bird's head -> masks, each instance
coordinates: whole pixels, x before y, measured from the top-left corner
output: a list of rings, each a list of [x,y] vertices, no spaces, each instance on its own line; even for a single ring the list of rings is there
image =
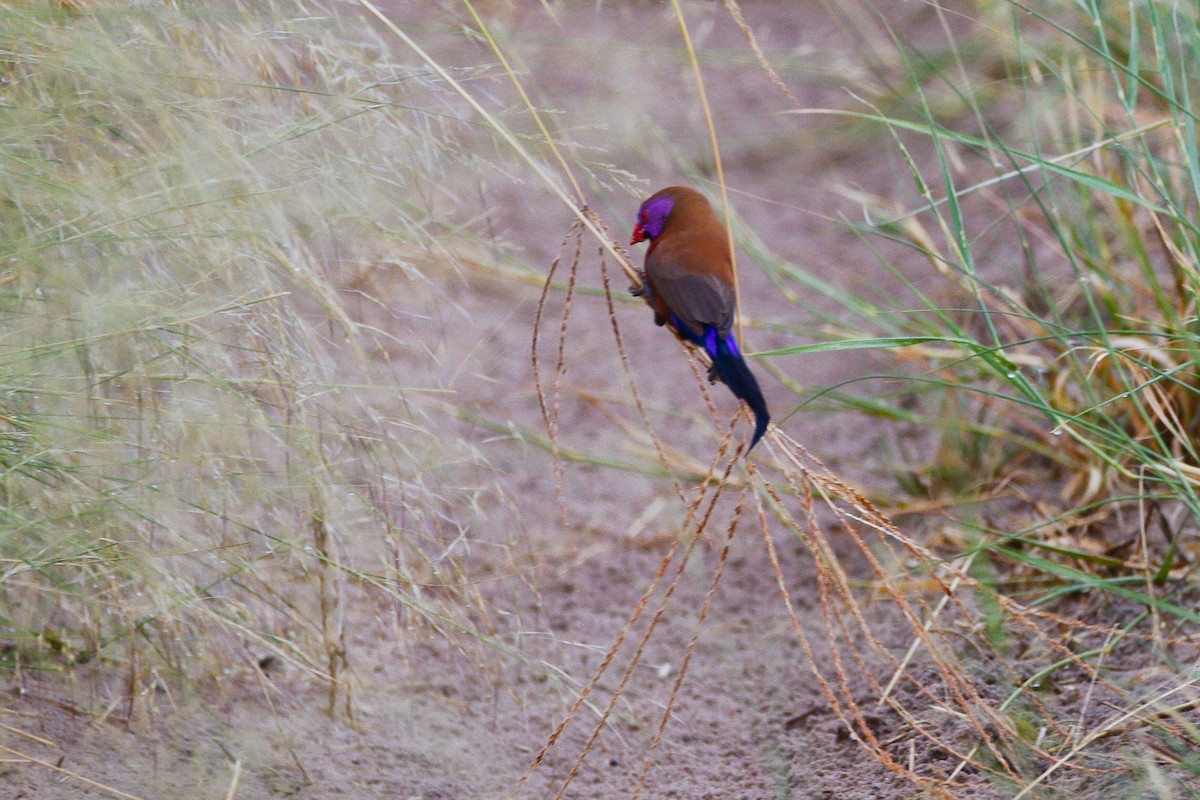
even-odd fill
[[[648,240],[653,241],[661,234],[675,205],[675,198],[665,190],[654,195],[641,204],[631,241],[631,246],[640,242]]]

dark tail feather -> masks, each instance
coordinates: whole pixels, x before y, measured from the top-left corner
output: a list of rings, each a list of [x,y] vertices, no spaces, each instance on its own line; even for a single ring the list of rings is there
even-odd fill
[[[765,432],[770,421],[767,406],[756,379],[740,353],[735,339],[732,334],[724,339],[718,339],[713,330],[706,343],[706,349],[712,358],[715,372],[736,397],[748,404],[755,416],[755,429],[748,451],[753,448]]]

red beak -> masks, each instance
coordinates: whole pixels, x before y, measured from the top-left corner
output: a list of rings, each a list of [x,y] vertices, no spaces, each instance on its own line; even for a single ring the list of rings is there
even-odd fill
[[[647,239],[644,228],[639,221],[635,226],[631,239],[630,246],[637,244]]]

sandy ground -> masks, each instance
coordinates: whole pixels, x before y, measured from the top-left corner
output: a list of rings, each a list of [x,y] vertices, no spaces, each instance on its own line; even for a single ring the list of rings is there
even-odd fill
[[[679,531],[682,509],[670,482],[620,470],[568,463],[562,476],[566,518],[560,521],[553,461],[545,451],[462,421],[452,423],[492,464],[483,513],[473,516],[466,565],[478,569],[473,620],[522,657],[406,630],[397,610],[365,590],[354,595],[348,622],[354,717],[325,714],[325,688],[287,667],[248,670],[185,692],[161,690],[133,726],[96,713],[122,692],[85,668],[65,682],[33,681],[7,701],[24,728],[59,745],[42,751],[60,770],[0,764],[1,795],[13,798],[111,797],[74,774],[146,799],[226,797],[234,760],[241,766],[235,798],[432,798],[555,797],[620,675],[611,672],[523,787],[517,782],[621,630]],[[785,611],[760,538],[748,527],[736,539],[642,796],[656,798],[870,798],[911,796],[913,789],[852,742],[817,687]],[[885,140],[821,142],[815,118],[785,114],[794,104],[754,65],[740,33],[720,4],[689,4],[696,43],[710,55],[706,74],[734,204],[750,229],[784,259],[816,270],[836,285],[889,291],[897,283],[837,220],[861,217],[861,209],[833,190],[840,184],[898,200],[912,198],[911,179]],[[667,145],[686,163],[704,162],[708,142],[668,6],[647,3],[555,5],[569,36],[561,36],[532,2],[528,11],[497,10],[539,102],[580,147],[578,155],[632,172],[642,193],[687,180]],[[405,354],[382,342],[379,357],[402,359],[454,392],[459,406],[536,431],[543,430],[528,357],[538,289],[465,271],[443,275],[445,299],[377,276],[370,290],[395,306],[349,306],[363,321],[400,338],[420,337],[426,354]],[[611,720],[564,796],[631,797],[718,561],[718,542],[699,545]],[[561,425],[563,445],[626,459],[649,451],[581,391],[609,397],[625,391],[603,299],[583,295],[575,300],[567,342]],[[860,65],[854,43],[818,3],[745,3],[745,12],[764,49],[789,65],[784,78],[804,107],[846,107],[855,102],[843,88]],[[481,240],[543,271],[555,256],[571,216],[535,179],[498,173],[483,186],[449,175],[437,202],[458,210]],[[692,373],[671,339],[638,303],[621,303],[617,311],[629,359],[660,437],[705,464],[715,445]],[[766,394],[782,427],[848,479],[885,492],[893,488],[877,459],[885,433],[861,417],[788,412],[795,396],[759,368]],[[756,323],[816,324],[812,312],[831,305],[813,296],[790,303],[746,257],[742,282],[751,348],[766,349],[802,341]],[[443,12],[401,3],[387,8],[444,59],[465,66],[493,61],[484,44],[462,37]],[[776,536],[787,581],[802,625],[818,630],[820,610],[811,557],[792,536]],[[779,363],[801,386],[827,385],[880,369],[867,358],[841,355],[788,358]],[[592,184],[595,208],[620,239],[627,236],[639,199],[598,174],[609,188]],[[889,646],[903,650],[911,636],[883,600],[869,608]],[[893,21],[918,36],[937,27],[927,5],[899,4]],[[898,725],[893,716],[874,710],[865,678],[851,676],[882,740]],[[1000,797],[998,788],[970,778],[958,797]],[[541,351],[550,365],[561,299],[550,300],[551,333]],[[478,91],[504,99],[512,92],[500,79],[478,81]],[[597,259],[582,262],[579,283],[598,287]],[[719,386],[713,395],[721,415],[732,414],[734,403]],[[889,252],[919,274],[927,264]],[[637,422],[627,404],[613,412]]]

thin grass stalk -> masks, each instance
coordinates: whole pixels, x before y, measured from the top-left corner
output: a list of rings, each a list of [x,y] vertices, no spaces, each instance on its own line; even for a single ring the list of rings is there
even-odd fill
[[[680,27],[681,37],[684,43],[692,69],[699,102],[704,113],[722,204],[722,208],[733,278],[735,305],[735,316],[738,343],[744,342],[740,295],[734,234],[732,223],[732,214],[715,125],[698,59],[679,0],[672,0],[672,7]]]
[[[585,208],[578,205],[567,196],[554,178],[541,163],[537,161],[511,132],[504,126],[434,59],[368,0],[357,0],[361,5],[384,24],[387,28],[407,45],[425,63],[478,113],[486,122],[534,172],[552,192],[559,199],[569,208],[583,226],[589,230],[622,268],[634,286],[641,286],[641,279],[637,271],[612,240],[599,230],[585,212]]]
[[[607,720],[622,693],[663,614],[694,548],[721,492],[721,484],[705,480],[698,489],[696,496],[688,505],[680,536],[674,539],[671,546],[661,560],[656,575],[637,603],[626,624],[606,653],[599,666],[561,722],[557,726],[506,797],[514,798],[556,742],[588,696],[607,671],[660,584],[673,560],[676,564],[676,570],[622,677],[584,747],[578,755],[560,791],[564,792],[577,773],[592,745],[606,726]],[[675,556],[711,485],[715,493],[697,527],[697,533],[691,536],[683,555],[676,561]],[[714,460],[709,470],[714,470],[718,461]]]
[[[559,267],[563,251],[572,237],[577,234],[577,224],[573,223],[561,241],[558,252],[552,261],[546,274],[535,310],[531,338],[531,362],[535,393],[550,442],[552,455],[555,466],[555,481],[560,520],[565,520],[566,511],[561,454],[558,435],[558,422],[557,405],[553,413],[546,400],[547,395],[542,385],[538,351],[546,303],[554,277]],[[572,265],[570,283],[574,287],[575,265]]]
[[[618,685],[611,696],[608,704],[576,758],[555,799],[562,800],[601,733],[607,725],[607,720],[633,674],[665,612],[696,546],[701,540],[709,519],[723,491],[724,480],[714,484],[713,494],[695,532],[690,535],[683,553],[676,563],[675,570],[653,615],[635,649]],[[683,527],[673,543],[670,552],[676,552],[684,536],[688,536],[688,527]],[[703,488],[688,511],[699,507],[704,498]],[[725,452],[724,446],[719,455],[714,459],[711,468],[714,472]],[[735,459],[731,459],[723,475],[726,481]],[[627,628],[633,625],[632,619]],[[600,679],[597,673],[595,680]]]
[[[541,132],[546,143],[552,152],[575,194],[576,205],[581,208],[585,208],[587,204],[585,195],[572,170],[558,147],[554,137],[550,133],[541,115],[537,110],[511,66],[503,50],[493,37],[489,28],[479,16],[471,0],[461,0],[499,61],[503,69],[520,96],[523,104]],[[548,0],[543,3],[548,7]]]
[[[647,754],[631,800],[638,800],[644,787],[673,710],[696,648],[704,622],[711,610],[716,591],[726,565],[731,545],[739,523],[746,498],[744,492],[734,510],[721,551],[700,611],[697,617],[694,632],[688,643],[669,697]],[[737,461],[736,453],[729,465]]]
[[[144,800],[139,796],[127,793],[103,783],[91,779],[76,772],[62,767],[60,757],[58,765],[1,744],[0,744],[0,751],[7,753],[22,762],[32,763],[47,769],[64,778],[68,778],[104,792],[113,797],[122,798],[122,800]]]

